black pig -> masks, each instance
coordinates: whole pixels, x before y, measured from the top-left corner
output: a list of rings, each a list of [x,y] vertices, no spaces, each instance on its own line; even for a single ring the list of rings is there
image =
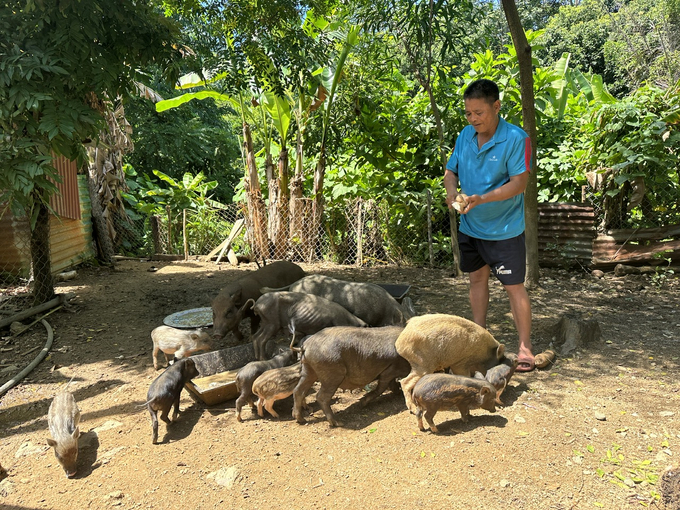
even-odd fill
[[[294,391],[294,403],[293,416],[300,424],[305,423],[303,408],[306,394],[316,380],[320,381],[321,385],[316,398],[331,426],[341,425],[336,419],[330,405],[330,401],[337,389],[351,389],[362,388],[374,380],[378,380],[377,386],[364,396],[363,405],[367,404],[385,391],[389,386],[394,391],[400,387],[395,379],[408,375],[410,368],[409,363],[396,352],[395,341],[404,328],[397,326],[387,326],[378,328],[338,327],[327,328],[308,338],[302,348],[302,367],[300,381]]]
[[[146,405],[151,415],[153,432],[152,437],[152,443],[156,445],[158,437],[158,425],[157,412],[161,411],[160,418],[169,425],[172,422],[168,418],[168,413],[174,404],[174,412],[172,421],[176,421],[179,415],[179,408],[181,392],[183,387],[187,381],[199,375],[193,359],[189,358],[183,358],[169,367],[152,382],[147,393],[147,400]]]

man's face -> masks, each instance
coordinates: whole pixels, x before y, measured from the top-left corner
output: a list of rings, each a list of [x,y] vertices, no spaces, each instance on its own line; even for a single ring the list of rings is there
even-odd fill
[[[481,98],[471,98],[465,100],[465,116],[468,121],[474,128],[476,132],[480,135],[491,137],[495,132],[498,122],[498,114],[500,110],[500,101],[496,101],[492,103],[485,99]]]

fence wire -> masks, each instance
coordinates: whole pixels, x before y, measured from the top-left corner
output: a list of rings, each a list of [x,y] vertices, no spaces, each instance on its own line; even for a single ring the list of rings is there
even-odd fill
[[[107,220],[115,251],[119,255],[146,258],[156,254],[218,257],[221,250],[212,253],[221,246],[241,219],[245,226],[233,239],[230,247],[236,255],[251,259],[285,259],[310,263],[319,262],[364,266],[395,264],[447,267],[453,264],[451,249],[451,229],[448,211],[438,203],[429,208],[426,194],[405,201],[402,197],[396,201],[356,199],[325,203],[320,223],[314,220],[314,205],[311,199],[297,199],[287,204],[263,205],[259,226],[255,224],[245,204],[209,205],[183,210],[167,210],[162,215],[146,216],[127,209],[115,210]],[[595,182],[583,188],[583,202],[594,206],[597,230],[602,233],[610,229],[670,227],[680,226],[680,187],[677,176],[660,185],[625,183],[617,188]],[[0,293],[4,295],[30,285],[33,272],[31,257],[30,230],[26,218],[14,218],[8,210],[0,220]],[[85,215],[82,222],[90,222]]]

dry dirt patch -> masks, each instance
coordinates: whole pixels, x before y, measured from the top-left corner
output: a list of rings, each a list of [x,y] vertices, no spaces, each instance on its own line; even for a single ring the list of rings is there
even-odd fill
[[[141,405],[154,376],[149,333],[171,312],[208,305],[222,286],[255,266],[233,268],[195,261],[174,263],[124,261],[115,268],[80,269],[75,280],[59,284],[59,291],[77,294],[70,305],[47,318],[56,333],[51,355],[21,384],[0,399],[0,462],[10,476],[0,483],[0,504],[4,508],[169,508],[181,505],[196,508],[266,508],[283,503],[293,508],[529,508],[533,509],[638,508],[655,503],[655,477],[680,454],[680,413],[677,377],[680,285],[677,279],[658,282],[647,276],[593,278],[586,273],[543,270],[541,288],[530,291],[534,314],[534,341],[537,352],[548,347],[560,317],[567,312],[580,312],[585,318],[599,321],[602,341],[557,362],[547,370],[515,375],[503,397],[506,406],[493,415],[478,409],[465,425],[456,411],[437,413],[438,435],[418,430],[415,418],[404,408],[403,397],[387,392],[367,407],[360,406],[361,392],[338,392],[333,406],[344,427],[330,428],[311,396],[313,415],[304,427],[290,419],[290,401],[276,402],[282,419],[261,419],[244,409],[244,423],[236,422],[233,401],[214,407],[204,406],[183,393],[181,420],[167,429],[160,424],[161,445],[151,445],[150,418]],[[339,266],[303,265],[306,270],[349,280],[408,284],[418,313],[450,313],[470,317],[465,279],[453,279],[447,270],[390,267],[363,269]],[[46,445],[46,413],[52,398],[73,375],[71,386],[82,412],[79,474],[68,481]],[[516,351],[516,336],[503,290],[495,281],[491,287],[489,330],[512,351]],[[8,344],[1,341],[0,364],[24,367],[36,353],[25,352],[45,342],[41,325]]]

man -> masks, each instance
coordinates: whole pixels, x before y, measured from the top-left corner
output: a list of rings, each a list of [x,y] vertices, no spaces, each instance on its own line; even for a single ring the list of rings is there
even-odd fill
[[[470,300],[474,322],[485,328],[489,298],[489,278],[492,271],[507,291],[519,339],[518,366],[516,370],[526,372],[535,369],[531,341],[531,305],[524,283],[526,268],[524,205],[523,195],[529,178],[531,165],[531,144],[528,135],[521,129],[507,122],[499,116],[501,106],[498,87],[492,80],[480,79],[471,83],[464,92],[465,114],[470,125],[461,131],[446,167],[444,182],[447,194],[447,206],[452,207],[458,200],[461,214],[459,237],[461,269],[470,275]]]

